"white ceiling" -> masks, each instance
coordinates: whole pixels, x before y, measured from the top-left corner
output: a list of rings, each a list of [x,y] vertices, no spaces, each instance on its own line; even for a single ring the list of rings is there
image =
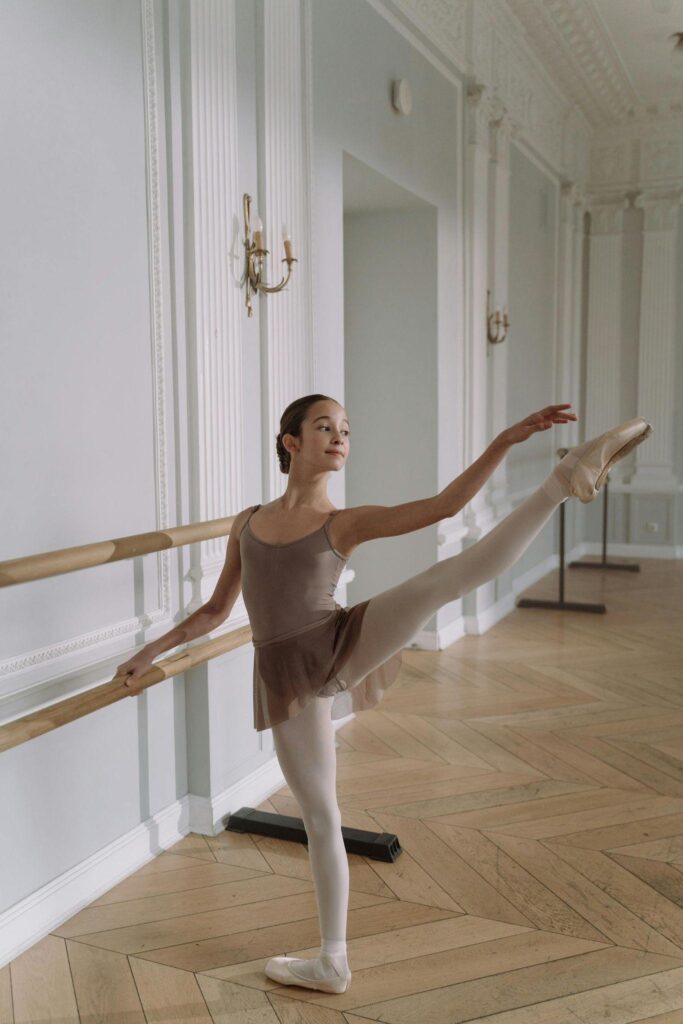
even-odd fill
[[[675,40],[668,38],[673,31],[683,31],[683,0],[592,0],[593,5],[606,30],[640,103],[644,105],[658,104],[665,100],[683,98],[683,50],[674,51]]]
[[[683,31],[683,0],[505,0],[520,23],[532,48],[565,93],[573,98],[593,125],[653,114],[681,113],[683,109],[683,50],[675,51],[675,40],[669,37],[675,31]]]

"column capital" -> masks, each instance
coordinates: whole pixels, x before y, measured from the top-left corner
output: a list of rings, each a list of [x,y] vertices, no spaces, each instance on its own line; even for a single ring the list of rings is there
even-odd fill
[[[563,222],[575,224],[576,219],[576,211],[583,213],[584,198],[576,182],[570,181],[563,182],[560,189],[561,201],[561,218]]]
[[[490,122],[495,118],[498,111],[498,102],[488,87],[482,84],[474,83],[469,86],[467,93],[467,139],[470,144],[480,146],[489,151],[491,147],[490,130]]]
[[[643,191],[636,196],[634,205],[644,210],[644,231],[650,231],[675,230],[678,222],[678,211],[683,195],[682,189],[667,192],[649,191]]]
[[[595,235],[620,234],[623,229],[623,213],[629,204],[628,196],[623,195],[612,197],[605,197],[591,198],[588,202],[587,207],[591,215],[591,227],[590,234]]]
[[[509,164],[510,145],[511,141],[518,133],[518,127],[502,105],[500,111],[492,110],[493,116],[489,123],[491,159],[507,168]]]

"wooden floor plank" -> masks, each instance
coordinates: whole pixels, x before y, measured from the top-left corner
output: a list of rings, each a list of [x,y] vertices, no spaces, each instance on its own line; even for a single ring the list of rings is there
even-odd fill
[[[346,994],[332,995],[272,982],[262,970],[271,955],[315,956],[320,948],[319,918],[307,845],[248,833],[191,834],[104,894],[0,971],[0,1021],[9,1024],[32,1021],[228,1020],[237,1024],[473,1024],[683,1024],[683,641],[679,609],[683,604],[683,562],[642,558],[640,574],[570,573],[572,598],[606,601],[605,617],[518,608],[482,636],[466,636],[444,651],[404,650],[402,674],[377,707],[361,714],[337,731],[337,793],[344,826],[396,833],[404,852],[392,863],[349,854],[348,953],[354,980]],[[287,785],[259,804],[259,809],[301,817],[301,808]],[[556,571],[532,588],[532,596],[556,596]]]

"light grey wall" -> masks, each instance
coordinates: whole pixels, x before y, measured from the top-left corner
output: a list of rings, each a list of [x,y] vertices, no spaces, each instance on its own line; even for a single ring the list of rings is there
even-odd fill
[[[437,336],[436,255],[437,225],[436,210],[426,203],[417,209],[362,211],[344,217],[345,404],[351,420],[351,452],[346,471],[346,506],[366,504],[393,505],[437,494]],[[434,527],[403,536],[381,539],[361,547],[349,560],[357,575],[348,588],[348,602],[356,603],[428,567],[435,559]]]
[[[641,414],[638,405],[638,377],[644,212],[630,205],[624,212],[623,231],[623,262],[621,287],[620,420],[626,420]],[[615,544],[639,543],[654,548],[664,545],[680,544],[683,537],[683,497],[680,493],[673,496],[654,495],[633,496],[612,486],[609,491],[608,508],[608,546]],[[675,388],[674,408],[671,412],[674,424],[674,470],[679,482],[683,480],[683,348],[683,232],[679,227],[677,239],[677,275],[678,279],[675,356],[674,360]],[[603,523],[603,498],[598,498],[583,509],[584,524],[580,539],[598,543],[602,543]],[[618,475],[628,482],[635,467],[636,455],[634,450],[623,462]],[[657,533],[650,533],[646,525],[652,519],[661,527]],[[683,210],[679,210],[680,222],[683,226]]]
[[[439,230],[423,225],[407,232],[403,253],[394,253],[390,261],[408,290],[435,264],[436,272],[429,293],[436,296],[436,334],[427,359],[434,375],[432,389],[435,403],[425,423],[420,415],[424,376],[420,377],[416,403],[411,406],[411,419],[415,426],[414,446],[436,444],[430,461],[428,493],[435,493],[462,471],[462,354],[463,350],[461,238],[462,206],[461,89],[442,74],[364,0],[316,0],[312,7],[313,69],[313,183],[312,196],[314,284],[313,303],[316,356],[316,389],[346,402],[345,386],[357,380],[365,362],[345,367],[345,363],[361,357],[360,326],[352,325],[345,357],[345,323],[358,281],[346,292],[344,229],[343,165],[345,152],[434,208]],[[403,464],[396,455],[397,474],[393,482],[376,488],[368,477],[354,488],[352,499],[344,479],[331,480],[330,497],[339,508],[354,503],[387,503],[417,496],[412,459]],[[367,587],[375,591],[389,586],[401,570],[406,577],[412,565],[422,566],[423,545],[431,543],[432,559],[437,557],[435,526],[399,550],[414,553],[398,570],[389,566],[389,545],[379,541],[358,553],[373,566]],[[390,104],[390,82],[398,77],[408,78],[414,98],[410,116],[397,115]],[[388,329],[395,322],[376,295],[393,296],[396,288],[384,278],[374,281],[373,306]],[[357,407],[349,418],[368,421],[368,409]],[[359,572],[358,586],[348,592],[356,601],[365,585]],[[442,626],[457,614],[453,609],[438,613]],[[386,221],[389,236],[399,240],[401,228]],[[387,260],[387,244],[381,243],[381,259]],[[390,352],[391,338],[385,332],[384,348]],[[382,273],[382,265],[374,266],[373,278]],[[416,233],[432,247],[425,251]]]
[[[160,471],[166,476],[169,525],[193,521],[188,427],[194,338],[185,264],[192,251],[187,154],[181,119],[180,46],[187,37],[187,8],[164,4],[170,53],[157,52],[162,224],[161,279],[167,466],[155,465],[155,394],[150,277],[150,225],[147,192],[140,0],[110,2],[9,0],[0,10],[0,62],[3,68],[0,218],[2,222],[0,320],[3,355],[0,410],[0,435],[3,439],[3,486],[0,491],[4,559],[155,529]],[[211,797],[272,756],[269,744],[252,729],[252,649],[249,644],[191,671],[0,754],[0,796],[6,840],[0,845],[0,913],[188,794]],[[158,609],[160,556],[151,555],[0,590],[0,658],[26,662],[0,682],[3,721],[42,701],[30,692],[33,679],[51,701],[108,680],[133,650],[187,616],[186,604],[194,596],[192,548],[169,553],[171,617],[142,632],[129,630],[132,617]],[[246,192],[256,181],[256,94],[254,76],[254,4],[237,4],[239,175]],[[258,318],[244,324],[243,385],[249,420],[244,429],[243,471],[247,501],[262,501],[261,394]],[[55,659],[50,648],[62,642],[66,653]],[[168,210],[174,223],[166,235]]]
[[[1,5],[0,62],[3,68],[0,221],[3,225],[0,277],[4,360],[0,432],[4,438],[2,492],[3,558],[19,556],[155,529],[157,521],[149,235],[145,171],[145,131],[140,3],[136,0],[94,4],[83,0],[45,4],[22,0]],[[0,846],[0,910],[77,864],[187,792],[184,683],[178,678],[159,685],[139,699],[119,702],[1,754],[0,793],[5,839]],[[120,662],[142,636],[130,632],[129,621],[144,610],[158,608],[159,557],[152,555],[0,590],[0,659],[27,657],[27,669],[43,664],[42,679],[60,681],[71,691],[112,677],[118,649]],[[168,420],[168,488],[170,513],[175,523],[176,475],[173,416]],[[164,334],[165,388],[173,396],[171,337]],[[22,676],[3,681],[4,697],[22,684]],[[178,576],[171,572],[172,605],[178,603]],[[64,641],[64,655],[57,660],[47,652]],[[105,637],[94,646],[88,635],[100,630]]]
[[[511,326],[505,343],[508,347],[508,374],[507,411],[510,424],[555,401],[555,361],[554,346],[557,293],[556,257],[557,229],[557,184],[525,153],[513,143],[510,156],[509,306]],[[522,444],[514,446],[507,456],[508,487],[511,494],[527,492],[540,484],[555,463],[555,450],[563,444],[561,426],[535,435]],[[556,515],[544,528],[515,566],[499,577],[496,584],[496,599],[510,591],[513,580],[557,550],[558,526]]]
[[[461,405],[462,314],[459,233],[461,223],[462,155],[459,149],[460,91],[363,0],[349,0],[342,5],[333,0],[316,0],[312,7],[313,67],[313,187],[312,194],[314,285],[313,294],[317,384],[323,392],[344,398],[343,151],[353,156],[438,209],[439,225],[437,252],[439,425],[455,443],[438,446],[438,474],[443,486],[458,470]],[[392,111],[388,84],[396,77],[408,78],[413,94],[413,111],[407,118]],[[335,503],[343,505],[343,480],[331,492]]]

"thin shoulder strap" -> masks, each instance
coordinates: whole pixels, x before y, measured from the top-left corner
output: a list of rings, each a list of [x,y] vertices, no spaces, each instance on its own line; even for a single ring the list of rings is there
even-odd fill
[[[249,514],[243,524],[238,540],[239,541],[244,530],[250,519],[256,510],[261,507],[259,503],[258,505],[253,506]]]

